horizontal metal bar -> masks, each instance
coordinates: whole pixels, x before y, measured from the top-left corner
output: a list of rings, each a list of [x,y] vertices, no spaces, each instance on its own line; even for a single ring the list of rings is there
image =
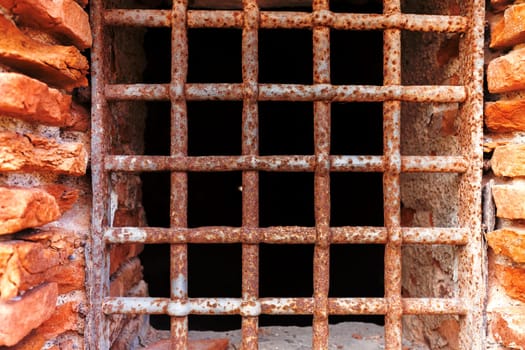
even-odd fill
[[[422,314],[433,315],[465,315],[468,311],[467,304],[468,306],[468,301],[461,298],[403,298],[402,300],[403,314],[408,315],[418,315]]]
[[[105,171],[139,172],[162,171],[212,172],[223,171],[244,171],[249,170],[289,172],[314,172],[316,164],[314,156],[202,156],[197,157],[117,155],[105,157]],[[451,173],[462,173],[466,171],[468,165],[464,157],[454,156],[401,156],[401,172],[428,172]],[[337,172],[383,172],[385,166],[383,156],[330,156],[330,171]]]
[[[264,29],[311,29],[317,26],[323,26],[338,30],[374,30],[397,29],[412,31],[437,32],[465,32],[468,27],[467,18],[460,16],[428,15],[416,14],[392,14],[388,15],[376,14],[346,13],[337,13],[329,11],[319,11],[311,13],[305,12],[261,11],[259,28]],[[111,9],[104,12],[104,20],[106,25],[119,26],[163,27],[171,27],[171,21],[170,10]],[[188,28],[243,28],[244,22],[243,11],[232,11],[216,10],[212,11],[200,10],[190,10],[187,14],[187,22]]]
[[[104,237],[106,243],[145,243],[149,244],[174,243],[259,243],[282,244],[314,244],[316,240],[316,232],[314,227],[285,226],[261,228],[248,228],[217,226],[211,227],[189,228],[120,227],[106,229]],[[403,242],[407,244],[437,244],[462,245],[468,243],[469,230],[462,228],[401,228]],[[349,226],[330,228],[331,243],[338,244],[385,244],[387,240],[386,227]]]
[[[258,84],[258,101],[316,101],[339,102],[379,102],[397,100],[411,102],[430,102],[453,103],[465,101],[467,94],[464,86],[405,85],[387,85],[383,86],[367,85],[339,85],[321,84],[309,85],[287,84]],[[170,84],[113,84],[105,86],[105,97],[110,101],[119,100],[170,100]],[[234,100],[242,101],[245,92],[243,84],[185,84],[185,97],[188,101],[211,100]]]
[[[164,314],[172,316],[186,316],[190,314],[201,315],[227,315],[240,314],[246,316],[258,316],[262,314],[273,315],[301,315],[312,314],[314,302],[312,298],[262,298],[255,301],[244,301],[239,298],[190,298],[186,301],[173,301],[167,298],[129,297],[111,297],[105,298],[102,308],[104,313],[109,314]],[[462,315],[467,313],[465,301],[459,298],[452,299],[438,298],[401,298],[403,314],[408,315],[439,315],[443,314]],[[328,298],[328,310],[330,315],[377,315],[386,314],[388,308],[386,299],[382,298]]]

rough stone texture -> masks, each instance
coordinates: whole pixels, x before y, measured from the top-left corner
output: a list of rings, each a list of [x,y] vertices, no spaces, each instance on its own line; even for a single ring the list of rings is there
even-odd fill
[[[4,64],[56,87],[63,88],[69,90],[76,87],[87,85],[86,75],[88,70],[88,64],[87,60],[75,47],[71,46],[47,45],[34,40],[25,35],[18,29],[14,23],[4,16],[0,14],[0,63]]]
[[[491,9],[494,11],[501,11],[508,7],[508,5],[512,3],[514,1],[512,0],[492,0],[490,1]]]
[[[32,289],[19,298],[0,302],[0,346],[5,345],[9,346],[14,345],[27,335],[33,329],[40,325],[51,316],[56,307],[57,295],[57,283],[48,283]]]
[[[495,132],[525,131],[525,100],[521,99],[516,100],[502,100],[494,102],[487,102],[485,105],[485,111],[484,115],[485,119],[485,124],[490,131]]]
[[[69,42],[75,45],[81,49],[89,48],[92,44],[92,39],[88,15],[82,8],[82,7],[72,0],[0,0],[0,5],[16,16],[17,23],[34,27],[50,32],[61,37],[67,38]]]
[[[486,238],[489,245],[497,254],[502,254],[510,258],[517,263],[525,263],[525,229],[514,227],[506,227],[486,234]]]
[[[522,268],[514,266],[507,266],[500,264],[494,264],[496,277],[508,296],[514,299],[520,300],[521,302],[525,302],[525,270]]]
[[[522,20],[525,15],[525,4],[517,4],[507,8],[502,19],[491,28],[491,37],[490,48],[501,48],[513,46],[525,42],[525,22]]]
[[[110,290],[110,296],[114,297],[123,296],[135,285],[141,281],[143,277],[142,270],[142,266],[139,258],[135,258],[122,264],[118,271],[111,277]]]
[[[47,171],[62,174],[66,174],[78,176],[85,174],[87,165],[87,153],[82,143],[73,142],[60,144],[54,140],[35,135],[26,134],[22,135],[17,133],[9,132],[0,132],[0,171],[22,171],[26,172],[37,171]]]
[[[496,204],[497,212],[497,216],[501,218],[514,219],[521,219],[525,218],[525,184],[521,182],[515,182],[511,184],[498,184],[493,186],[493,196]]]
[[[49,229],[49,230],[26,234],[18,238],[25,239],[0,242],[0,301],[15,297],[34,286],[46,282],[57,282],[60,295],[73,290],[79,290],[84,288],[85,274],[84,270],[85,264],[82,245],[85,237],[71,232],[58,229]]]
[[[385,349],[384,338],[384,327],[370,323],[346,322],[347,323],[330,324],[329,329],[330,334],[328,350],[380,350]],[[271,327],[261,327],[259,330],[259,350],[307,350],[312,348],[312,328],[291,326],[286,327],[275,326]],[[241,337],[241,330],[222,332],[200,331],[189,331],[189,337],[190,341],[224,338],[229,339],[230,343],[228,350],[236,350],[240,349]],[[169,331],[157,331],[151,328],[146,337],[142,339],[141,344],[149,350],[148,346],[152,345],[159,341],[169,337]],[[403,350],[427,350],[430,348],[423,344],[403,340]]]
[[[54,197],[43,190],[39,189],[11,188],[0,187],[0,235],[12,233],[28,228],[40,226],[55,220],[60,217],[60,209]]]
[[[489,331],[500,344],[510,349],[525,349],[525,333],[523,332],[525,329],[525,309],[517,310],[513,308],[509,308],[506,313],[504,309],[497,312],[491,312],[488,316]]]
[[[213,339],[191,340],[189,341],[188,348],[190,350],[228,350],[229,346],[229,340],[224,338],[217,339]],[[170,350],[170,340],[162,340],[145,348],[148,350]]]
[[[525,65],[521,63],[525,60],[525,48],[521,48],[512,51],[506,55],[496,58],[489,63],[486,74],[487,76],[488,88],[491,93],[500,93],[525,89]]]
[[[42,349],[44,345],[47,341],[56,337],[61,334],[68,333],[82,333],[83,329],[83,320],[81,316],[79,308],[81,307],[78,302],[68,302],[57,306],[55,311],[52,316],[43,323],[39,327],[35,329],[12,348],[14,350],[29,350]],[[64,349],[75,349],[71,347],[65,347]]]
[[[124,262],[135,257],[141,253],[144,247],[142,243],[132,243],[128,244],[123,244],[111,245],[109,249],[110,249],[110,275],[114,274]]]
[[[0,106],[0,113],[10,116],[37,123],[54,126],[68,126],[71,122],[72,117],[70,112],[71,104],[71,96],[60,93],[58,90],[50,88],[45,84],[39,81],[17,73],[0,73]]]
[[[496,176],[514,177],[525,176],[525,144],[510,144],[496,148],[491,159],[492,170]]]

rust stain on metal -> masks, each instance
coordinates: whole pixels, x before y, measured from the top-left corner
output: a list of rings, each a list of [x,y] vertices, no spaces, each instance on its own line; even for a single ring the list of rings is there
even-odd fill
[[[466,16],[442,16],[401,13],[400,0],[383,0],[383,14],[338,13],[330,11],[328,0],[313,0],[311,12],[260,10],[257,0],[242,0],[242,10],[189,10],[187,0],[174,0],[171,10],[153,10],[105,9],[103,0],[93,0],[91,4],[94,44],[92,52],[93,102],[92,114],[93,234],[88,248],[88,277],[90,308],[86,330],[86,341],[89,349],[110,349],[107,314],[165,314],[171,316],[171,349],[186,349],[188,344],[187,316],[191,314],[242,315],[242,349],[258,349],[258,316],[262,314],[278,315],[293,314],[313,315],[312,349],[328,349],[328,315],[385,315],[385,349],[402,349],[402,315],[461,314],[460,347],[466,349],[481,349],[483,332],[482,303],[482,256],[480,212],[482,105],[483,32],[484,0],[469,0]],[[110,44],[105,36],[105,26],[166,27],[172,29],[171,82],[167,84],[108,84],[106,68],[110,66],[106,48]],[[108,227],[109,185],[108,174],[112,172],[146,172],[151,171],[171,171],[171,228]],[[169,156],[140,156],[110,155],[108,102],[122,100],[171,101],[171,151]],[[171,244],[171,298],[110,298],[107,244],[130,243]],[[460,177],[460,228],[404,228],[400,222],[400,174],[408,172],[455,173]],[[464,72],[462,86],[403,86],[401,76],[401,30],[429,32],[462,33],[460,51]],[[460,156],[405,156],[400,152],[400,123],[401,101],[418,102],[459,103],[462,122],[459,134],[462,152]],[[401,294],[401,249],[403,244],[446,244],[459,246],[459,292],[456,298],[403,298]],[[234,100],[243,102],[242,123],[242,154],[238,156],[187,157],[187,118],[186,101]],[[259,171],[314,172],[315,227],[259,227]],[[193,171],[242,171],[242,227],[187,227],[187,173]],[[186,79],[188,64],[187,28],[242,28],[242,84],[187,84]],[[258,30],[275,28],[311,30],[313,43],[313,85],[259,84],[258,79]],[[328,298],[330,244],[385,244],[385,296],[381,298]],[[258,101],[308,101],[314,103],[314,155],[259,156]],[[242,243],[242,298],[188,298],[187,243]],[[259,243],[288,244],[314,244],[314,294],[312,298],[259,298]],[[384,212],[384,227],[330,227],[330,172],[383,172]],[[332,85],[330,81],[330,29],[341,30],[384,30],[383,63],[383,86],[355,85]],[[330,155],[331,102],[383,102],[383,119],[384,150],[382,156]]]

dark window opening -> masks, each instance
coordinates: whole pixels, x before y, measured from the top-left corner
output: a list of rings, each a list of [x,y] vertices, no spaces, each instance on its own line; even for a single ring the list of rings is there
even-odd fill
[[[314,173],[260,172],[259,194],[260,198],[259,227],[280,226],[314,226]],[[259,150],[261,155],[314,155],[313,102],[259,102]],[[188,226],[241,226],[242,208],[241,172],[188,173]],[[312,36],[309,30],[259,30],[259,83],[312,84]],[[194,102],[188,101],[188,147],[190,156],[221,155],[239,155],[241,151],[241,122],[242,102]],[[189,297],[241,297],[241,244],[189,244],[188,248],[189,278]],[[313,292],[313,245],[280,245],[260,244],[260,297],[311,297]],[[241,30],[195,30],[189,31],[189,83],[241,83]],[[384,250],[382,245],[335,245],[331,247],[330,297],[383,297]],[[331,226],[383,226],[382,173],[331,173]],[[332,103],[331,143],[333,155],[382,155],[382,103]],[[357,33],[333,31],[331,36],[332,56],[332,83],[337,84],[382,84],[382,32]],[[170,174],[153,172],[143,174],[143,200],[149,227],[169,227]],[[144,41],[148,63],[144,76],[144,82],[170,82],[170,30],[149,28]],[[148,102],[144,153],[152,155],[169,155],[170,103]],[[145,277],[151,296],[169,297],[169,245],[147,245],[141,256]],[[197,330],[240,329],[240,316],[200,316],[190,315],[189,328]],[[278,316],[260,315],[259,325],[311,325],[312,316]],[[354,320],[383,324],[383,316],[331,316],[330,323]],[[169,329],[169,316],[150,315],[151,324],[158,329]],[[358,12],[382,12],[380,4]],[[349,11],[341,2],[334,2],[334,10]],[[359,68],[365,61],[368,69]]]

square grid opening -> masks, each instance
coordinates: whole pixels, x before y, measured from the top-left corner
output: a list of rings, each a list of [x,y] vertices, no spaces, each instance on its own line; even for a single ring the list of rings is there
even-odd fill
[[[314,0],[310,9],[279,11],[258,7],[265,1],[243,0],[239,9],[217,10],[189,8],[187,0],[174,0],[171,9],[114,9],[102,0],[92,0],[91,9],[95,41],[92,53],[93,87],[93,148],[92,165],[94,201],[93,235],[90,247],[89,295],[91,306],[86,338],[90,349],[109,349],[108,314],[154,314],[170,316],[171,349],[185,349],[188,345],[188,320],[231,318],[242,327],[242,348],[257,349],[259,321],[270,324],[283,315],[305,315],[312,328],[312,349],[328,349],[330,321],[349,317],[384,318],[385,349],[402,349],[402,320],[405,315],[457,315],[460,320],[460,348],[481,349],[483,329],[481,309],[482,274],[481,270],[480,183],[482,92],[483,0],[465,1],[459,15],[404,13],[400,0],[384,0],[375,11],[357,11],[340,1]],[[170,294],[148,298],[109,297],[108,245],[132,243],[165,244],[170,256]],[[461,123],[458,135],[462,154],[451,156],[401,155],[401,102],[458,103]],[[402,31],[462,34],[458,54],[462,57],[462,85],[402,85]],[[108,28],[127,27],[155,28],[159,37],[168,37],[172,45],[162,68],[171,78],[150,72],[145,84],[108,84],[106,47],[120,44],[109,41]],[[401,175],[405,173],[450,173],[458,175],[458,225],[454,227],[403,227],[401,219]],[[154,173],[159,173],[169,194],[169,211],[155,227],[110,227],[110,175],[115,172]],[[169,143],[145,156],[110,154],[109,102],[130,100],[156,101],[166,114],[163,125],[169,125]],[[458,293],[448,297],[403,297],[401,267],[403,245],[434,245],[458,246]],[[310,287],[296,292],[260,284],[265,274],[259,271],[270,253],[278,254],[283,245],[300,245],[306,261]],[[220,256],[213,245],[224,244],[223,250],[239,259],[231,292],[219,295],[191,286],[192,273],[200,274],[190,263],[206,255]],[[374,277],[381,291],[349,290],[333,275],[347,263],[333,252],[352,255],[354,250],[364,255],[368,251],[380,252],[380,275]],[[307,136],[299,149],[281,150],[265,138],[280,122],[271,118],[273,109],[293,110]],[[378,72],[368,76],[358,67],[344,68],[346,51],[340,40],[352,40],[360,36],[381,47],[381,59],[365,63]],[[346,147],[339,119],[367,117],[377,121],[365,126],[377,134],[371,148]],[[370,211],[380,211],[382,216],[349,220],[333,211],[333,207],[356,209],[344,201],[364,192],[359,186],[361,176],[367,177],[363,181],[380,200],[370,204]],[[222,118],[233,128],[225,146],[210,149],[192,139],[193,132],[213,137],[214,117]],[[199,221],[192,207],[200,201],[208,206],[207,215],[224,205],[224,197],[234,196],[233,216],[210,215],[208,221]],[[309,219],[288,217],[285,212],[263,212],[262,204],[283,201],[295,210],[306,202]],[[194,39],[209,42],[210,54],[195,52]],[[205,121],[196,124],[189,114],[205,107]],[[271,192],[281,183],[282,196],[296,192],[290,201]],[[209,57],[222,50],[233,50],[233,61],[227,56]],[[287,51],[286,40],[298,41],[298,50]],[[288,75],[276,75],[275,64],[283,64]],[[209,201],[206,186],[221,188]],[[224,107],[223,116],[215,116],[213,103]],[[356,182],[340,193],[333,194],[335,182],[340,190],[351,182]],[[232,37],[231,45],[216,45],[224,37]],[[271,46],[276,36],[284,37],[279,46]],[[226,65],[233,67],[234,74],[222,74]],[[293,65],[294,60],[306,60],[306,65]],[[294,188],[309,184],[309,191]],[[240,117],[230,115],[239,109]]]

